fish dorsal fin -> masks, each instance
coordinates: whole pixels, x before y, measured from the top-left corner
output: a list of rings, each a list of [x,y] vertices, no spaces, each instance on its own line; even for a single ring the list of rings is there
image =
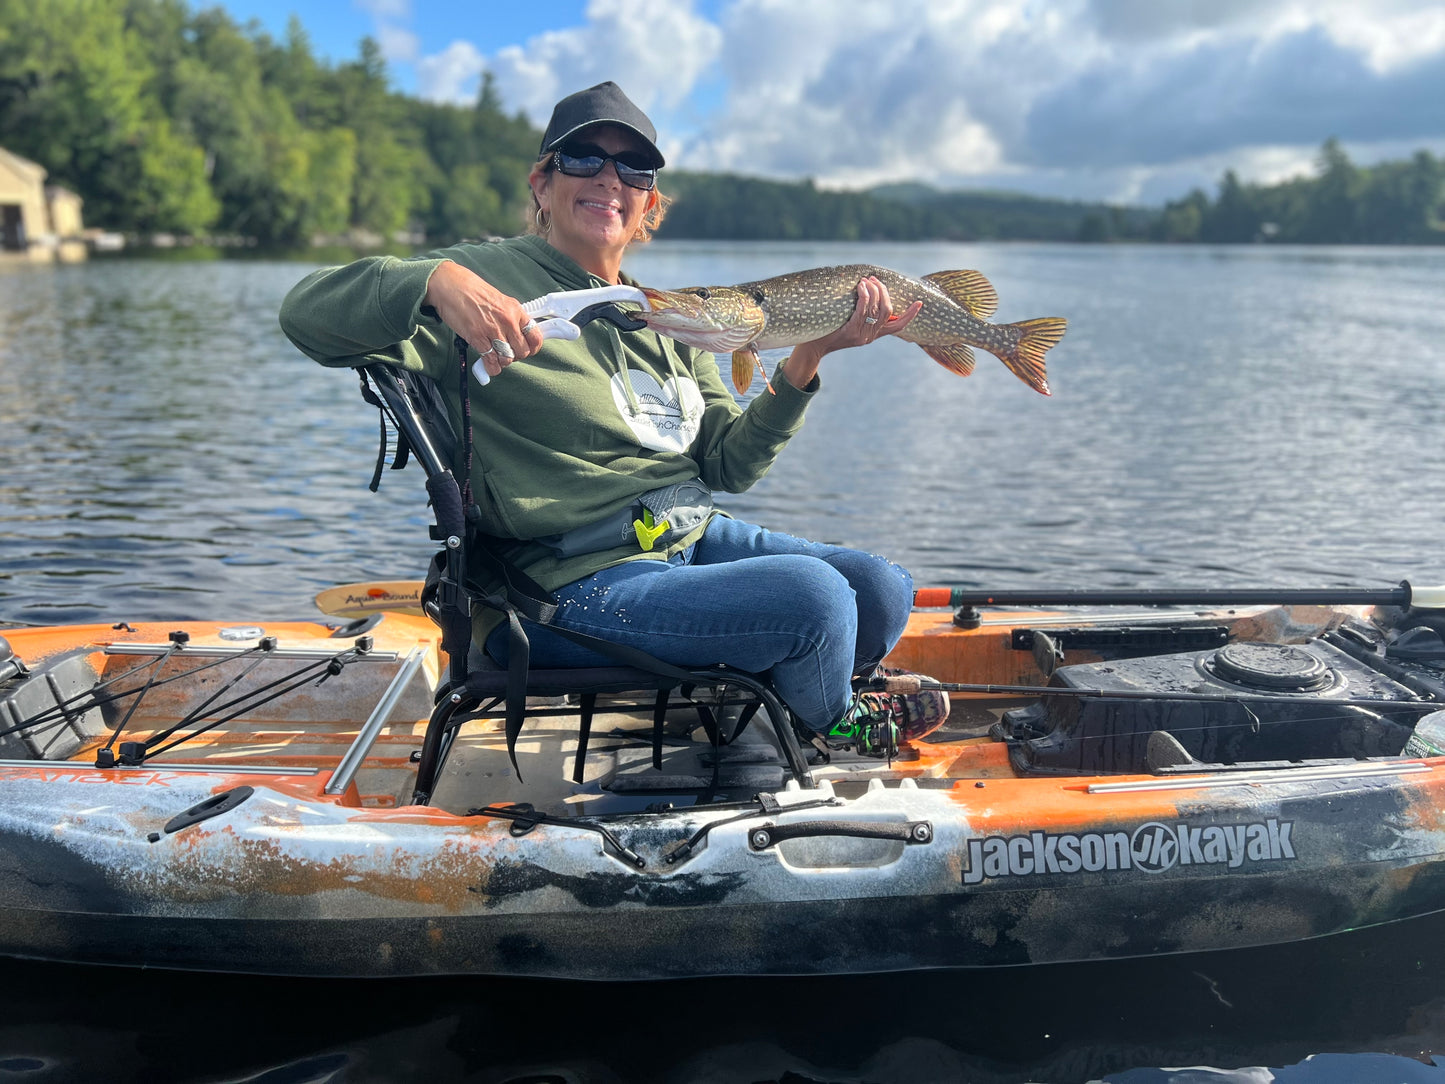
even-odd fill
[[[975,357],[972,350],[967,345],[961,344],[922,346],[926,353],[941,365],[960,376],[969,376],[975,367]]]
[[[925,280],[935,285],[955,302],[966,309],[976,318],[982,320],[986,319],[997,310],[998,300],[995,287],[977,270],[952,270],[937,272],[924,276]]]

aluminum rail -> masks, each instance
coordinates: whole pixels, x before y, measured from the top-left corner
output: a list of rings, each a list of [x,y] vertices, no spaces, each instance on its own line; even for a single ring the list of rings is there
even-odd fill
[[[1377,763],[1353,765],[1335,765],[1240,772],[1236,774],[1211,774],[1189,775],[1173,778],[1091,784],[1085,789],[1088,794],[1110,794],[1189,789],[1202,789],[1350,779],[1395,775],[1407,775],[1432,772],[1430,765],[1414,761],[1400,763]],[[1208,773],[1210,768],[1201,764],[1200,773]]]
[[[317,767],[264,765],[254,765],[241,761],[220,761],[211,764],[151,762],[139,765],[116,765],[110,768],[98,769],[91,763],[68,760],[40,760],[2,759],[0,769],[71,769],[77,771],[93,771],[106,773],[147,772],[154,774],[168,772],[240,775],[305,776],[317,775],[321,770]]]
[[[424,653],[418,649],[410,653],[362,727],[355,740],[344,755],[323,792],[330,795],[341,795],[348,787],[410,682],[423,665]]]
[[[254,646],[198,645],[187,643],[175,654],[175,658],[222,658],[244,655],[256,650]],[[172,648],[171,644],[129,642],[106,645],[102,652],[107,655],[152,657],[165,654]],[[279,646],[268,651],[267,657],[273,659],[298,659],[315,660],[328,659],[348,649],[300,648],[287,648]],[[356,656],[351,662],[394,662],[400,655],[395,650],[372,650]]]

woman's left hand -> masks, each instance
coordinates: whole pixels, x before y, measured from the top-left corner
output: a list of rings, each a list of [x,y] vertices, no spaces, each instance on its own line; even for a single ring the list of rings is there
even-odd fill
[[[842,326],[827,335],[795,347],[784,365],[784,375],[796,388],[803,389],[813,380],[822,357],[835,351],[869,344],[881,336],[898,334],[917,316],[923,306],[922,301],[915,301],[900,315],[894,317],[889,292],[879,279],[869,275],[860,281],[857,288],[857,301],[854,312]]]

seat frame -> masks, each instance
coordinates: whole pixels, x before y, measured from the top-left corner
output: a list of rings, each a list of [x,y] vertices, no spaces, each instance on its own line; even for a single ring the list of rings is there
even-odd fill
[[[429,804],[459,726],[466,720],[505,702],[508,750],[516,771],[515,741],[528,714],[527,697],[579,697],[579,736],[573,780],[581,783],[589,732],[598,694],[654,692],[653,766],[660,770],[664,719],[672,692],[679,691],[690,700],[697,688],[741,689],[750,702],[731,727],[696,700],[701,722],[715,746],[728,744],[740,734],[758,708],[764,711],[792,779],[805,788],[814,785],[791,712],[767,677],[722,665],[697,668],[672,665],[635,649],[552,624],[557,600],[489,546],[475,504],[469,505],[446,454],[465,478],[470,471],[470,431],[455,436],[448,418],[429,418],[445,406],[430,378],[382,363],[359,367],[364,397],[389,419],[399,435],[391,469],[402,469],[413,454],[423,468],[436,522],[430,533],[442,546],[432,561],[422,606],[442,630],[442,646],[449,659],[448,676],[439,688],[420,753],[413,802]],[[618,665],[561,669],[532,669],[523,618],[615,660]],[[508,621],[510,665],[504,670],[470,668],[472,609],[478,606],[499,610]],[[468,587],[467,568],[475,560],[506,585],[500,592],[485,595]],[[464,391],[467,377],[465,344],[457,339],[459,371]],[[377,488],[386,448],[384,421],[382,446],[371,488]]]

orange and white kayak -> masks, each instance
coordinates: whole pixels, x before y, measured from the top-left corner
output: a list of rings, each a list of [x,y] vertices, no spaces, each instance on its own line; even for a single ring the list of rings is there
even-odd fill
[[[321,976],[466,973],[608,979],[1010,965],[1194,952],[1301,940],[1445,910],[1445,760],[1436,733],[1445,699],[1445,650],[1434,613],[1376,614],[1366,608],[1256,606],[1229,610],[985,610],[965,629],[945,610],[917,610],[890,663],[956,684],[948,726],[888,758],[816,754],[799,780],[767,727],[755,721],[722,745],[707,738],[688,702],[675,700],[655,764],[653,704],[607,704],[580,759],[574,718],[562,713],[531,719],[516,748],[522,779],[510,767],[500,717],[471,718],[456,729],[429,804],[413,804],[418,755],[444,665],[434,625],[397,609],[354,621],[138,624],[4,629],[0,669],[0,955],[156,967]]]

